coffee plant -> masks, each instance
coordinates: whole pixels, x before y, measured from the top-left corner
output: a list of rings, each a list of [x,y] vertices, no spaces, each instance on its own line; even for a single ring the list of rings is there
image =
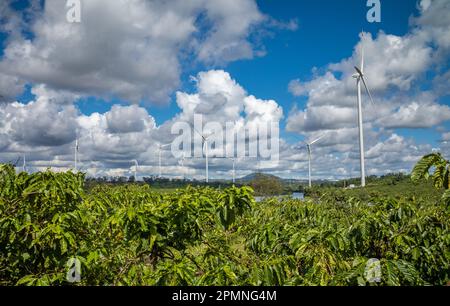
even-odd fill
[[[100,184],[85,190],[83,174],[43,172],[31,174],[17,173],[11,165],[0,165],[0,285],[236,285],[339,285],[445,285],[450,279],[450,220],[445,200],[407,195],[395,198],[374,192],[362,197],[337,189],[327,189],[319,196],[302,201],[287,197],[267,199],[256,204],[250,187],[219,189],[204,187],[189,187],[162,194],[148,185],[129,184],[118,186]],[[377,282],[366,278],[367,263],[374,258],[380,261],[381,277]],[[69,282],[68,274],[75,259],[80,263],[79,278],[76,282]],[[441,188],[447,181],[444,175],[441,186],[437,173],[432,177]],[[428,171],[431,166],[422,166],[420,171]],[[448,167],[439,171],[448,176]]]

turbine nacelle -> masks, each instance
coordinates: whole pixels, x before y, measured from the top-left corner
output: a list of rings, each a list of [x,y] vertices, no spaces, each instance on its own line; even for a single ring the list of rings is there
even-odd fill
[[[360,68],[356,67],[355,65],[354,67],[357,72],[357,74],[352,75],[357,78],[358,77],[362,77],[360,78],[364,77],[364,75]]]
[[[360,80],[361,80],[368,95],[373,106],[375,104],[372,97],[371,93],[367,85],[367,82],[363,72],[362,71],[362,70],[355,66],[354,67],[357,73],[353,75],[353,78]]]

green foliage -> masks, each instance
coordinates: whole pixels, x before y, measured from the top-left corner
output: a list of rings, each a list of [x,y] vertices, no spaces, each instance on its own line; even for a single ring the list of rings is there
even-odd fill
[[[154,191],[152,187],[132,184],[115,186],[97,185],[86,192],[83,188],[84,174],[42,172],[29,175],[25,173],[16,174],[12,166],[0,165],[0,285],[66,285],[67,262],[72,258],[81,260],[81,282],[72,285],[354,285],[444,285],[450,280],[450,222],[448,213],[439,200],[425,197],[406,196],[390,197],[371,192],[361,195],[350,190],[324,189],[314,200],[300,201],[289,198],[271,199],[255,204],[252,189],[248,187],[222,189],[191,187],[166,193]],[[365,276],[366,263],[372,258],[380,259],[382,276],[380,283],[369,283]]]
[[[249,186],[250,185],[257,195],[269,196],[274,195],[279,195],[283,193],[284,189],[282,182],[278,178],[271,176],[260,174],[259,173],[249,182]]]
[[[4,284],[25,283],[44,285],[61,282],[65,276],[64,271],[65,257],[70,253],[75,254],[79,243],[76,238],[78,229],[75,222],[78,217],[76,209],[82,203],[83,191],[83,175],[69,173],[61,174],[46,172],[29,175],[23,172],[16,176],[13,166],[8,165],[0,165],[0,248],[1,252],[0,265],[0,283]]]
[[[435,188],[439,188],[450,189],[450,169],[450,162],[444,159],[440,153],[433,153],[423,157],[415,166],[411,174],[411,178],[415,183],[422,179],[428,180],[430,176],[430,169],[434,168],[434,172],[431,176]]]
[[[368,259],[377,257],[381,262],[383,274],[381,285],[406,285],[445,284],[450,275],[449,265],[450,261],[449,245],[450,221],[446,212],[438,203],[434,204],[408,199],[395,200],[386,198],[373,198],[368,202],[342,194],[338,195],[332,193],[322,196],[320,203],[307,202],[285,201],[271,205],[248,226],[250,234],[249,247],[259,258],[265,257],[290,258],[294,257],[297,270],[292,271],[287,284],[308,285],[351,285],[366,284],[364,277],[364,269]]]
[[[415,166],[411,174],[411,178],[414,182],[418,182],[423,179],[428,180],[430,176],[430,170],[434,167],[434,172],[431,176],[433,182],[434,188],[439,189],[443,188],[446,190],[443,195],[442,198],[450,209],[450,161],[446,160],[440,153],[433,153],[423,157]]]

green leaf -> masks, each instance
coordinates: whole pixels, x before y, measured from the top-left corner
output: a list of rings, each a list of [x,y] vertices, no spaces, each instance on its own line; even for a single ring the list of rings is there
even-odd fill
[[[442,156],[438,153],[433,153],[423,157],[415,166],[412,171],[411,176],[412,181],[417,182],[421,179],[426,179],[428,178],[429,170],[433,165],[437,165],[441,160],[442,162]]]

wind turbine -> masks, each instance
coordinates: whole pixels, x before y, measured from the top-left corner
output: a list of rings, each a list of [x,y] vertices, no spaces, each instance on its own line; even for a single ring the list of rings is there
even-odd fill
[[[22,171],[25,172],[26,172],[26,157],[24,153],[23,158],[23,162]]]
[[[134,171],[134,182],[137,182],[137,175],[138,167],[139,165],[137,160],[133,160],[134,164],[135,164]]]
[[[77,137],[75,141],[74,154],[74,168],[75,172],[77,172],[78,160],[78,156],[79,148],[78,139]]]
[[[362,82],[371,101],[373,105],[374,103],[369,88],[368,88],[364,74],[364,49],[362,45],[361,50],[361,67],[354,67],[357,73],[352,76],[356,79],[357,89],[358,115],[359,133],[360,155],[361,182],[361,187],[366,187],[365,166],[364,140],[363,129],[362,103],[361,98],[361,82]]]
[[[236,173],[235,168],[236,158],[234,157],[232,158],[231,158],[233,166],[232,171],[232,180],[234,186],[235,183],[235,179]]]
[[[206,183],[210,182],[209,181],[208,168],[208,138],[214,134],[215,133],[210,133],[207,135],[201,133],[194,128],[194,129],[202,138],[203,151],[205,152],[205,171]]]
[[[184,167],[185,155],[183,152],[181,159],[180,158],[180,163],[182,170],[182,175],[184,181],[185,179],[185,174],[184,169],[185,171]]]
[[[236,172],[235,170],[236,158],[234,157],[217,157],[215,158],[223,159],[227,159],[232,161],[232,182],[234,186],[235,183]]]
[[[165,145],[160,144],[158,145],[159,151],[159,178],[163,177],[162,176],[161,159],[161,155],[162,149],[168,146],[170,146],[170,144],[163,144]]]
[[[318,138],[310,142],[305,142],[307,147],[308,155],[309,173],[309,188],[313,187],[312,186],[311,168],[311,164],[312,156],[311,146],[316,143],[324,137],[326,135],[323,135]]]
[[[230,157],[232,158],[227,157],[226,158],[231,160],[232,162],[232,181],[233,185],[235,184],[236,176],[236,171],[235,167],[236,161],[237,160],[236,157]]]

